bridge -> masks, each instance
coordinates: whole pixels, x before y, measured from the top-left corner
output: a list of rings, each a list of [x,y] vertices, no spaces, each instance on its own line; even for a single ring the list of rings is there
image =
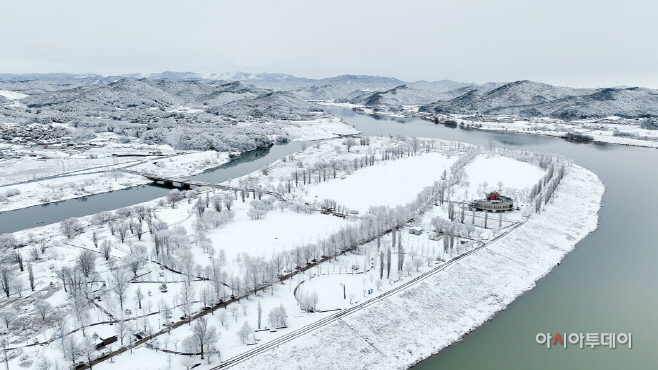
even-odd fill
[[[143,174],[135,173],[147,178],[153,182],[157,184],[161,184],[168,187],[177,187],[183,189],[190,189],[194,186],[195,187],[214,187],[223,188],[226,190],[233,190],[231,187],[222,185],[209,183],[205,182],[192,180],[183,178],[169,177],[165,177],[157,175],[151,174]]]
[[[255,193],[256,189],[245,188],[245,189],[233,186],[206,182],[182,178],[172,177],[168,177],[152,174],[128,170],[123,170],[125,172],[146,177],[148,179],[157,184],[161,184],[167,187],[173,187],[188,190],[193,188],[191,187],[210,187],[228,191],[240,191],[244,190]],[[263,193],[276,197],[279,201],[287,201],[283,195],[273,191],[267,190],[263,190]]]

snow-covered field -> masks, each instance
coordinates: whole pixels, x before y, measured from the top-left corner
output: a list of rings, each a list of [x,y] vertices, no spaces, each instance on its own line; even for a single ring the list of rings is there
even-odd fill
[[[318,140],[335,138],[341,136],[356,135],[360,133],[360,132],[337,117],[331,117],[329,118],[323,118],[307,121],[290,121],[286,123],[285,129],[292,140],[299,141]]]
[[[512,191],[525,190],[529,190],[545,174],[539,167],[510,158],[496,155],[492,156],[485,156],[481,155],[465,166],[465,171],[467,175],[465,180],[468,181],[466,200],[479,199],[484,197],[484,192],[496,190],[496,191],[507,190],[501,193],[508,196]],[[459,191],[455,195],[459,197]]]
[[[414,199],[421,190],[439,180],[443,171],[448,169],[457,157],[449,158],[440,153],[428,153],[398,161],[389,161],[379,166],[367,167],[340,181],[331,181],[308,188],[307,200],[320,201],[324,199],[332,199],[362,214],[367,213],[369,206],[395,206],[405,204]]]
[[[26,94],[18,92],[6,90],[0,90],[0,96],[2,96],[10,100],[19,100],[28,97]]]
[[[558,189],[559,194],[540,215],[535,215],[524,225],[488,247],[459,261],[405,290],[283,344],[263,352],[233,367],[237,369],[283,369],[293,363],[300,368],[346,369],[404,369],[456,341],[504,308],[522,293],[534,287],[535,281],[547,274],[579,241],[596,228],[601,198],[604,191],[603,185],[593,173],[581,167],[572,166]]]

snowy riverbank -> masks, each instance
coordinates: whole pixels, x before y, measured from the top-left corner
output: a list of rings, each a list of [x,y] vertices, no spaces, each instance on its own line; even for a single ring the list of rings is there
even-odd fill
[[[265,351],[236,365],[240,369],[270,369],[285,368],[294,363],[299,368],[347,369],[405,368],[443,349],[480,325],[511,303],[514,299],[535,286],[535,282],[546,274],[589,233],[596,229],[604,186],[595,174],[579,166],[571,166],[552,200],[542,213],[532,216],[526,224],[485,248],[459,260],[444,270],[398,293],[297,338]]]
[[[203,152],[193,152],[177,155],[162,159],[155,157],[151,158],[136,165],[116,166],[109,170],[101,171],[89,174],[68,175],[16,185],[0,186],[0,212],[10,211],[39,205],[114,191],[150,183],[151,181],[143,176],[132,173],[122,172],[123,168],[136,172],[157,174],[161,176],[176,177],[185,177],[201,173],[208,169],[220,166],[230,160],[229,153],[209,151]]]
[[[357,113],[396,118],[409,118],[416,117],[432,121],[438,117],[439,121],[451,121],[455,124],[465,129],[510,134],[526,134],[562,138],[568,133],[586,135],[592,138],[589,142],[654,148],[658,148],[658,130],[654,130],[642,128],[639,120],[625,120],[615,116],[599,119],[588,119],[569,121],[550,118],[530,118],[511,116],[496,116],[478,117],[475,121],[472,116],[461,114],[452,114],[436,115],[418,112],[419,106],[404,106],[398,109],[392,110],[388,107],[369,107],[354,104],[322,102],[323,105],[353,110]]]

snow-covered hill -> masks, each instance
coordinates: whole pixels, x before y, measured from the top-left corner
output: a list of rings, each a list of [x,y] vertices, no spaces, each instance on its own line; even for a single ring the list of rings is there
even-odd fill
[[[641,88],[579,89],[564,87],[560,87],[529,81],[519,81],[506,84],[490,91],[475,89],[455,98],[448,100],[442,100],[421,107],[420,111],[434,113],[471,113],[534,116],[546,116],[568,120],[588,118],[599,118],[613,116],[635,118],[658,115],[658,91]]]

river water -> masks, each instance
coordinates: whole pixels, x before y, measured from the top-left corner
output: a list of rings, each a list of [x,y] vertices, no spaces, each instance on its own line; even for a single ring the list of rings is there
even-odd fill
[[[331,112],[367,135],[402,135],[437,138],[516,149],[562,154],[596,173],[606,185],[598,228],[578,244],[551,273],[537,282],[537,286],[517,299],[505,310],[455,344],[418,364],[414,369],[647,369],[658,368],[658,352],[653,347],[658,341],[658,297],[656,293],[658,252],[655,242],[658,238],[658,197],[654,194],[658,176],[658,150],[605,144],[573,144],[560,139],[518,134],[501,134],[450,128],[417,119],[384,118],[357,114],[349,110],[331,108]],[[85,200],[71,200],[48,205],[0,213],[0,232],[8,232],[60,221],[66,217],[79,216],[122,207],[163,196],[169,189],[148,185],[89,197]],[[200,175],[189,177],[205,181],[218,182],[250,173],[264,165],[299,150],[301,143],[294,142],[255,151]],[[548,349],[534,342],[538,332],[549,333],[632,333],[633,349],[621,345],[614,349],[599,347],[594,349],[573,347]]]
[[[598,228],[578,244],[551,273],[537,282],[537,286],[517,299],[491,320],[458,342],[415,366],[413,370],[445,369],[658,369],[658,352],[654,347],[658,342],[658,297],[656,286],[658,282],[658,249],[655,244],[658,239],[658,197],[655,192],[658,181],[658,150],[612,145],[570,143],[560,139],[518,134],[500,134],[445,127],[417,119],[393,119],[359,115],[341,109],[334,112],[367,135],[408,135],[437,138],[516,149],[562,154],[597,174],[606,185]],[[573,347],[548,349],[536,343],[535,336],[539,333],[632,333],[633,349],[619,345],[615,350],[606,347],[584,348]]]

